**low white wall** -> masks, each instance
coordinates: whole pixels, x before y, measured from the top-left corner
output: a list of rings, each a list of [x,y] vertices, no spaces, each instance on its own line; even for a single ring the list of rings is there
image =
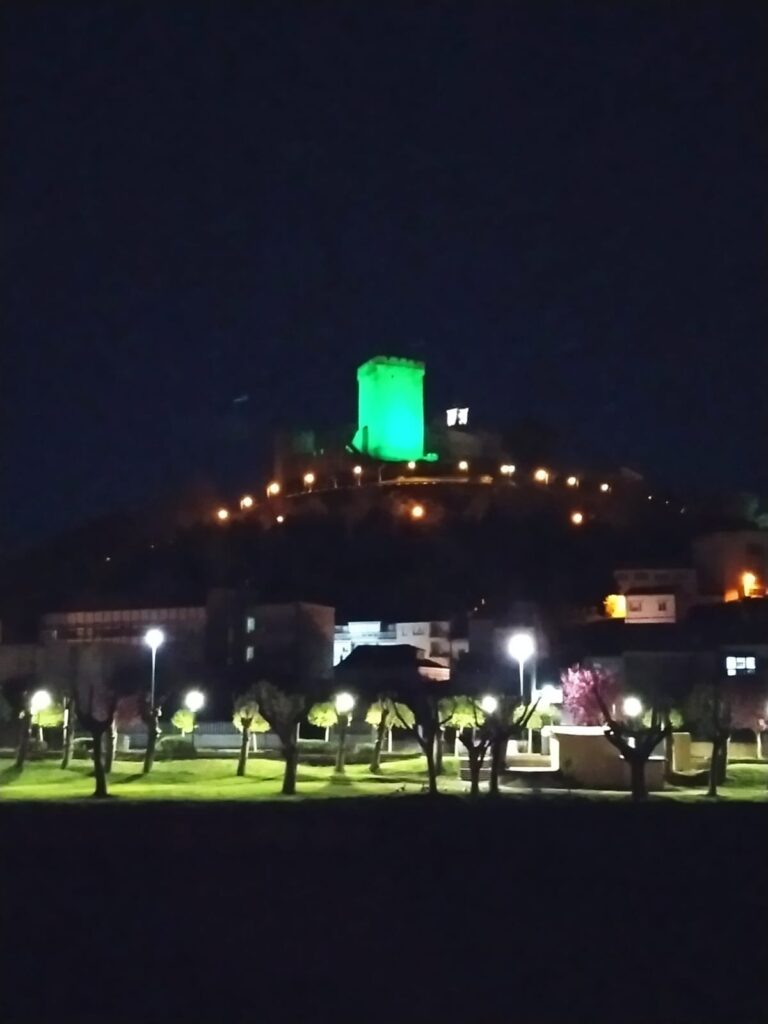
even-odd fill
[[[595,789],[630,790],[630,768],[616,749],[606,738],[602,727],[578,726],[552,727],[551,736],[552,768],[560,771],[564,779],[572,785]],[[663,790],[664,772],[664,758],[654,755],[649,760],[646,766],[646,784],[649,791]]]

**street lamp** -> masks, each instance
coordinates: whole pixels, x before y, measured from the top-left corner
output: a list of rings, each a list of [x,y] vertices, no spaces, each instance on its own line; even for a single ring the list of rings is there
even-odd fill
[[[480,709],[486,714],[494,714],[498,708],[498,702],[497,698],[491,695],[485,695],[480,702]]]
[[[575,475],[570,475],[566,480],[566,484],[570,487],[574,487],[578,486],[579,481]]]
[[[217,519],[221,522],[226,522],[229,518],[229,511],[225,507],[221,507],[217,510],[216,515]]]
[[[411,518],[415,520],[419,520],[423,519],[425,515],[425,511],[424,506],[420,504],[416,504],[411,508],[410,513]]]
[[[466,460],[459,460],[458,467],[459,471],[463,472],[467,472],[469,469],[469,462]]]
[[[519,672],[520,691],[521,699],[524,694],[524,668],[525,662],[535,654],[536,647],[534,637],[529,633],[520,631],[513,634],[509,639],[507,647],[508,653],[512,659],[518,662]]]
[[[356,478],[358,486],[360,486],[362,473],[363,471],[362,466],[356,464],[353,468],[353,472]]]
[[[269,497],[277,496],[280,492],[281,488],[280,484],[276,481],[271,481],[266,488],[266,492]]]
[[[570,515],[570,520],[573,525],[582,525],[584,520],[583,513],[579,511],[575,511]]]
[[[407,468],[412,471],[416,469],[416,463],[414,460],[410,460],[407,464]]]
[[[534,478],[537,482],[542,483],[549,483],[549,474],[548,470],[542,467],[537,469],[534,474]]]
[[[205,696],[201,690],[197,689],[192,689],[185,694],[183,702],[186,710],[190,712],[192,717],[191,734],[193,747],[195,744],[195,717],[205,704]]]
[[[242,510],[249,509],[253,506],[254,502],[253,496],[246,495],[241,498],[240,507]]]
[[[184,701],[185,708],[193,714],[197,714],[201,710],[205,704],[205,696],[200,690],[194,689],[189,691],[185,694]]]
[[[310,471],[304,474],[303,479],[304,486],[311,489],[315,482],[316,478],[314,472]]]
[[[514,464],[502,464],[500,468],[501,475],[510,476],[514,475],[516,468]]]
[[[349,692],[340,692],[334,696],[334,705],[338,716],[339,732],[335,772],[339,774],[344,773],[345,761],[346,738],[350,715],[355,705],[355,697]]]
[[[624,713],[628,718],[635,719],[640,717],[643,712],[643,706],[641,701],[635,696],[629,696],[624,699],[622,707]]]
[[[29,710],[32,716],[34,716],[50,707],[52,703],[52,696],[47,690],[41,689],[33,693],[29,701]]]
[[[144,641],[151,650],[151,677],[150,700],[150,710],[154,713],[155,696],[156,653],[165,640],[164,632],[160,628],[152,627],[145,632]]]
[[[606,482],[602,482],[600,485],[600,491],[604,493],[608,493],[610,489],[610,485]]]

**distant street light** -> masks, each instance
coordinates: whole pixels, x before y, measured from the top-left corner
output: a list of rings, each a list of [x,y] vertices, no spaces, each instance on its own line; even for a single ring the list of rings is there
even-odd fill
[[[604,493],[608,493],[610,490],[610,485],[606,482],[602,482],[600,485],[600,491]]]
[[[160,628],[152,627],[145,632],[144,641],[151,650],[151,677],[150,700],[150,710],[154,714],[155,698],[156,655],[156,653],[165,640],[164,632]]]
[[[52,697],[49,691],[41,689],[33,693],[29,701],[29,710],[32,716],[34,716],[50,707],[52,703]]]
[[[571,514],[570,519],[571,523],[575,525],[579,525],[583,524],[584,518],[583,514],[579,511],[575,511]]]
[[[221,522],[226,522],[229,518],[229,511],[225,507],[221,507],[217,510],[216,515],[217,519]]]
[[[575,475],[572,475],[567,478],[566,482],[567,486],[572,487],[577,487],[579,482],[578,479]]]
[[[346,737],[349,724],[350,715],[355,705],[355,697],[347,692],[340,692],[334,696],[334,704],[338,717],[339,732],[335,772],[339,774],[344,772],[345,765]]]
[[[534,638],[531,633],[519,631],[513,634],[509,639],[507,647],[508,653],[512,659],[518,662],[519,671],[520,693],[522,698],[524,694],[524,665],[535,653],[536,647]]]
[[[501,464],[500,468],[501,475],[510,476],[514,475],[516,469],[515,465],[511,464]]]
[[[184,699],[184,706],[193,714],[197,714],[205,704],[205,695],[199,689],[194,689],[186,692]]]
[[[285,519],[284,515],[280,514],[276,516],[276,521],[279,525],[280,524],[284,523]]]
[[[467,460],[460,460],[458,464],[458,468],[460,472],[465,472],[469,470],[469,464]]]
[[[360,486],[361,482],[361,478],[363,471],[362,466],[356,464],[353,468],[353,472],[356,478],[358,486]]]
[[[271,481],[266,488],[266,492],[269,497],[275,496],[279,494],[281,490],[280,484],[276,481]]]
[[[629,718],[634,719],[639,718],[643,713],[643,706],[641,701],[635,696],[629,696],[624,699],[622,707],[624,714]]]
[[[541,702],[546,706],[561,704],[563,699],[562,688],[552,684],[545,684],[539,692]]]
[[[537,482],[544,483],[549,483],[549,471],[542,467],[537,469],[534,474],[534,478]]]
[[[196,716],[205,704],[205,695],[198,689],[192,689],[185,694],[184,699],[184,705],[187,711],[189,711],[192,717],[191,729],[192,745],[195,746],[195,734]]]
[[[491,695],[486,695],[481,699],[480,704],[481,710],[486,714],[494,714],[498,708],[498,702],[497,698]]]
[[[246,495],[241,498],[240,505],[241,510],[248,509],[252,507],[254,503],[253,497],[249,495]]]
[[[411,518],[415,520],[422,520],[425,515],[425,511],[424,506],[417,504],[411,508],[410,513]]]
[[[412,471],[416,469],[416,465],[417,465],[415,461],[412,460],[407,462],[407,468]]]
[[[314,472],[310,471],[304,474],[303,479],[304,486],[311,489],[315,482],[316,478]]]

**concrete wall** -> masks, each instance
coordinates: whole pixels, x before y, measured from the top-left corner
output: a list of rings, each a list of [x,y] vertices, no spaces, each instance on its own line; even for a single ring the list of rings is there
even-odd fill
[[[573,785],[596,789],[630,790],[630,774],[628,765],[605,737],[602,727],[578,726],[552,727],[550,739],[552,769],[560,771],[565,781]],[[646,767],[646,782],[649,792],[663,789],[664,757],[652,756]]]

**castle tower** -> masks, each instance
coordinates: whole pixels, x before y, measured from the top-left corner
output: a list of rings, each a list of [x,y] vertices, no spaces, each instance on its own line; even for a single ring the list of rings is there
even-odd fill
[[[421,459],[424,455],[424,410],[423,387],[425,368],[424,362],[389,356],[376,356],[358,367],[358,428],[353,441],[356,450],[373,458],[388,461],[404,461]]]

